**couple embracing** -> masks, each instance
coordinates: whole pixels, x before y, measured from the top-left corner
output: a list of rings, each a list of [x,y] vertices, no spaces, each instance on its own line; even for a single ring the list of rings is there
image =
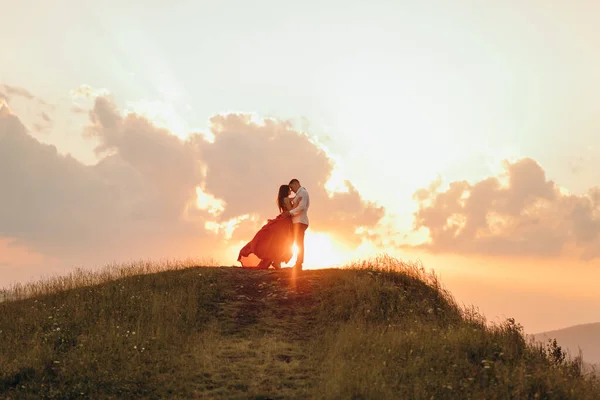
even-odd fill
[[[304,258],[304,238],[305,232],[309,225],[308,215],[307,214],[310,203],[309,195],[306,189],[302,187],[298,179],[292,179],[289,184],[280,186],[277,198],[277,204],[280,214],[275,218],[268,221],[256,234],[253,239],[240,250],[238,258],[243,267],[247,267],[243,259],[253,254],[261,260],[257,267],[261,269],[268,269],[271,265],[276,269],[281,268],[281,262],[288,263],[293,256],[292,247],[295,242],[298,249],[297,256],[294,268],[301,271]],[[294,197],[290,198],[292,192],[296,193]]]

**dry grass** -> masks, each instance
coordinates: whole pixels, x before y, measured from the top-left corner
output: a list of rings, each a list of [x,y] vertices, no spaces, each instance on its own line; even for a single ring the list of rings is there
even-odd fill
[[[98,270],[88,270],[80,268],[75,269],[70,273],[65,275],[47,278],[39,281],[22,284],[18,283],[13,285],[7,289],[0,289],[0,300],[19,300],[31,297],[46,295],[60,292],[71,289],[97,285],[128,277],[151,274],[166,271],[175,271],[201,265],[207,267],[213,267],[218,265],[213,259],[196,259],[190,258],[181,260],[177,259],[168,259],[157,262],[140,260],[125,264],[109,264]]]
[[[140,263],[122,267],[113,266],[93,275],[81,271],[64,278],[13,289],[8,302],[0,303],[0,393],[3,398],[296,398],[368,398],[387,399],[410,398],[491,399],[500,398],[591,399],[600,397],[599,381],[581,376],[578,362],[562,358],[555,346],[546,348],[525,342],[521,327],[512,320],[490,327],[478,313],[459,307],[433,274],[427,272],[418,264],[407,264],[385,256],[341,268],[315,271],[253,271],[220,267],[192,267],[190,262],[163,264]]]

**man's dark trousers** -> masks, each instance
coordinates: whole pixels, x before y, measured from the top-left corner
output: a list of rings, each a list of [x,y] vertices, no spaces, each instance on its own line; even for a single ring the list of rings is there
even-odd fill
[[[305,232],[308,227],[308,224],[298,223],[293,223],[294,241],[297,247],[298,247],[298,251],[296,260],[294,268],[301,269],[304,261],[304,240]]]

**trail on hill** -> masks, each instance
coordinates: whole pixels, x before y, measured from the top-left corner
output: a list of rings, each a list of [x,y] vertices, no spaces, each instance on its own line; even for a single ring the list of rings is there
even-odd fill
[[[227,273],[233,292],[229,301],[223,303],[219,315],[221,339],[213,353],[215,358],[215,373],[204,377],[201,393],[207,397],[216,396],[235,397],[235,392],[245,399],[248,393],[252,393],[254,398],[272,399],[273,393],[277,393],[277,398],[308,398],[314,371],[307,361],[308,343],[312,339],[315,326],[313,308],[315,304],[312,294],[319,276],[307,270],[299,274],[291,270],[273,271],[245,271],[233,269]]]

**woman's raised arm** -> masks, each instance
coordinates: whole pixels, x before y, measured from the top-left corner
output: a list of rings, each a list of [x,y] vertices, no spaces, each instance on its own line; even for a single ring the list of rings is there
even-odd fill
[[[293,209],[297,207],[302,197],[298,197],[293,199],[298,201],[294,202],[289,198],[284,198],[284,204],[287,210],[288,211]]]
[[[302,199],[302,198],[300,195],[299,197],[295,197],[293,200],[295,201],[291,201],[292,206],[291,209],[297,208],[299,204]]]

